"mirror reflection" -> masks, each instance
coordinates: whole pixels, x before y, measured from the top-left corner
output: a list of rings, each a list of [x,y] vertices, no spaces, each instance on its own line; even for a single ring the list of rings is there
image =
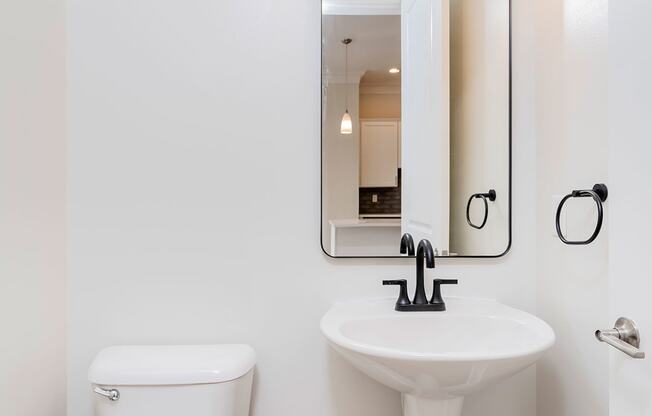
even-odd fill
[[[408,232],[416,239],[428,238],[439,256],[499,256],[507,250],[510,240],[510,124],[509,0],[410,0],[367,3],[359,0],[353,4],[342,0],[322,2],[322,247],[327,254],[337,257],[375,257],[398,256],[401,234]]]

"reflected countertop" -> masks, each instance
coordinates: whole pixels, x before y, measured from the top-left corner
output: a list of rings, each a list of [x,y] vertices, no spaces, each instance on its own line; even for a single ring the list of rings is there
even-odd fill
[[[367,227],[401,227],[401,218],[375,218],[359,219],[355,219],[341,219],[329,220],[329,224],[333,227],[340,228]]]

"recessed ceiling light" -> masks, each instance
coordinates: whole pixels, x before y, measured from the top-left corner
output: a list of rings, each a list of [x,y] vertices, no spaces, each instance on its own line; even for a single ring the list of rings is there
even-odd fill
[[[395,67],[389,69],[389,73],[394,74],[398,74],[400,71],[400,69]]]

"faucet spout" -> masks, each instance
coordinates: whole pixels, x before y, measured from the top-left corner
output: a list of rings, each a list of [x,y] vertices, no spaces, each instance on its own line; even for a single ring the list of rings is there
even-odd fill
[[[414,256],[415,254],[415,248],[414,241],[412,235],[408,233],[404,233],[401,239],[400,246],[400,253],[403,254],[407,254],[410,256]]]
[[[413,304],[420,305],[428,304],[428,300],[425,293],[424,280],[424,257],[427,268],[435,268],[435,258],[433,249],[431,244],[427,239],[422,239],[419,243],[417,250],[416,263],[417,270],[416,279],[416,289],[414,298],[412,302]]]

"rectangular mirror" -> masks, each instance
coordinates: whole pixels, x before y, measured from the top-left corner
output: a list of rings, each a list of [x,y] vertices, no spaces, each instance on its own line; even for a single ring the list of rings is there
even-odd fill
[[[511,244],[511,54],[510,0],[322,0],[322,126],[321,139],[322,165],[321,244],[325,253],[333,257],[399,257],[399,242],[403,233],[411,233],[416,243],[422,238],[429,239],[438,257],[496,257],[506,254]]]

